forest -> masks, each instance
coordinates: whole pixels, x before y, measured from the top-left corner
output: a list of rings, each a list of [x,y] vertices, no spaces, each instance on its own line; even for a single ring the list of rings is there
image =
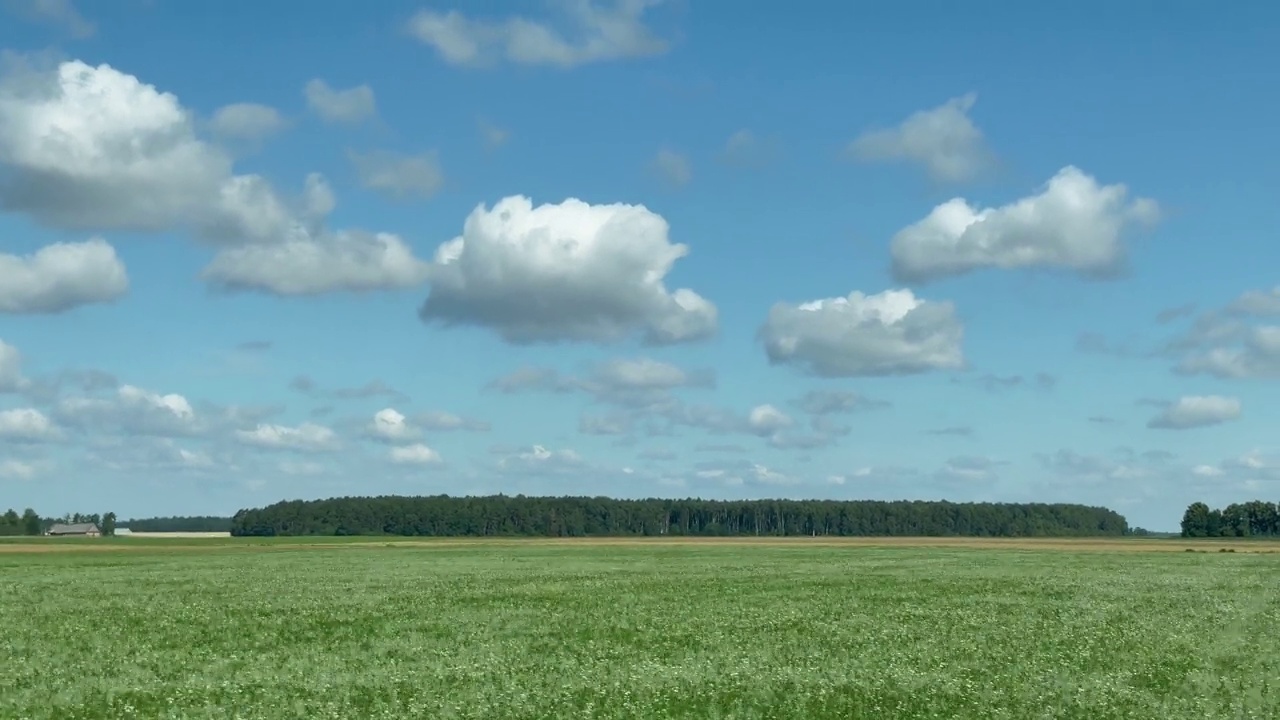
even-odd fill
[[[139,519],[132,519],[122,522],[120,526],[125,527],[134,532],[229,532],[231,524],[231,519],[227,517],[211,516],[174,516]]]
[[[1233,503],[1221,509],[1211,509],[1203,502],[1192,503],[1185,512],[1181,522],[1181,533],[1183,537],[1271,537],[1280,536],[1280,509],[1275,502],[1256,500],[1243,503]]]
[[[1025,537],[1034,536],[1121,536],[1131,532],[1124,516],[1106,508],[1069,504],[956,503],[939,501],[740,500],[662,499],[623,500],[600,497],[539,497],[515,496],[457,497],[442,495],[423,497],[386,496],[284,501],[263,508],[239,510],[230,521],[233,536],[337,535],[466,536],[546,536],[553,537],[677,535],[722,536],[736,535],[937,536]]]
[[[117,527],[116,514],[109,512],[104,514],[70,513],[60,517],[43,517],[28,507],[21,515],[11,508],[0,516],[0,536],[34,536],[41,535],[51,526],[56,523],[91,523],[99,527],[103,535],[113,535]]]

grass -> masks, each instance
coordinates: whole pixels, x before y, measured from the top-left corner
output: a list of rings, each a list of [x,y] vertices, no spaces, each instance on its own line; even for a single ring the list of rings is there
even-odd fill
[[[467,718],[512,720],[558,718],[1010,718],[1280,718],[1280,656],[1272,649],[1280,627],[1280,556],[1262,553],[1107,552],[1050,548],[1002,549],[783,543],[395,543],[381,539],[320,548],[294,543],[249,545],[216,539],[198,553],[181,546],[134,546],[134,552],[0,552],[0,718]]]

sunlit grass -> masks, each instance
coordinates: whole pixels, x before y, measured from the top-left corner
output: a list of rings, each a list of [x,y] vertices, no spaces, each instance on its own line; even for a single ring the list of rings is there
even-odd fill
[[[738,718],[1280,718],[1275,690],[1280,664],[1273,640],[1280,629],[1280,556],[1241,553],[1095,553],[875,548],[442,545],[350,547],[257,553],[240,550],[0,554],[0,718]]]

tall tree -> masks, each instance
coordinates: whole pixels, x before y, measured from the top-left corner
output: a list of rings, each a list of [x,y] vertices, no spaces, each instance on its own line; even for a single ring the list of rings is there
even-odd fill
[[[117,518],[115,512],[107,512],[102,516],[101,529],[102,536],[115,536]]]
[[[1193,502],[1185,511],[1181,524],[1181,529],[1183,537],[1205,537],[1209,535],[1209,524],[1210,509],[1204,502]]]
[[[24,510],[22,519],[24,534],[31,536],[40,535],[42,532],[42,522],[40,517],[31,507]]]

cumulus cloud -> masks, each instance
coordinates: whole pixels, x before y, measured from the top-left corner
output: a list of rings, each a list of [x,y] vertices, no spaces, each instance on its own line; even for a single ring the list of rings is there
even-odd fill
[[[531,473],[556,472],[580,468],[585,462],[581,455],[570,449],[553,450],[541,445],[534,445],[527,448],[512,450],[498,449],[498,468],[504,470],[518,470]]]
[[[7,170],[0,185],[0,201],[6,209],[28,212],[44,224],[67,229],[106,229],[156,231],[183,225],[193,216],[207,217],[216,212],[222,184],[231,177],[229,158],[196,138],[189,115],[175,98],[106,65],[93,66],[70,60],[49,71],[19,65],[0,78],[0,164]]]
[[[326,451],[335,449],[338,441],[336,433],[330,428],[311,423],[304,423],[296,427],[261,423],[252,430],[238,430],[235,435],[242,443],[266,449],[279,450],[314,451]]]
[[[364,153],[349,151],[347,156],[354,166],[360,183],[365,187],[397,200],[412,199],[428,199],[437,193],[444,184],[444,176],[436,152],[413,155],[402,155],[384,151],[375,151]]]
[[[429,265],[414,256],[412,249],[402,238],[390,233],[367,233],[360,231],[340,231],[320,238],[304,237],[291,238],[279,243],[246,245],[220,251],[201,273],[202,278],[225,290],[254,290],[293,296],[318,295],[337,291],[362,292],[421,286],[428,277]]]
[[[688,184],[692,178],[692,165],[687,157],[675,151],[664,148],[659,151],[651,163],[651,167],[656,174],[672,187],[681,187]]]
[[[196,412],[186,397],[175,393],[161,394],[130,385],[121,385],[113,395],[105,397],[68,397],[60,400],[55,409],[55,415],[61,424],[99,434],[118,434],[161,437],[173,437],[197,435],[207,430],[209,426]]]
[[[977,208],[958,197],[936,207],[926,218],[896,233],[890,244],[894,277],[903,282],[926,282],[983,269],[1063,268],[1091,277],[1116,276],[1126,262],[1125,234],[1132,226],[1153,224],[1159,218],[1159,206],[1152,200],[1144,198],[1129,199],[1128,189],[1123,184],[1099,185],[1095,179],[1077,168],[1069,166],[1059,171],[1037,194],[997,208]]]
[[[252,103],[237,103],[220,107],[214,114],[208,125],[214,134],[222,138],[241,140],[261,140],[282,130],[287,124],[282,115],[273,107]]]
[[[393,462],[401,464],[428,465],[443,463],[441,455],[435,450],[422,443],[416,443],[410,445],[392,448],[389,452],[390,457]]]
[[[654,35],[643,21],[644,12],[660,0],[618,0],[610,5],[602,7],[589,0],[584,1],[560,4],[565,14],[563,30],[548,22],[516,16],[494,21],[468,17],[457,11],[422,10],[410,19],[407,30],[417,40],[434,49],[441,60],[451,65],[474,67],[491,65],[503,61],[516,64],[569,68],[590,63],[662,54],[669,45]]]
[[[938,107],[913,113],[896,127],[869,131],[856,138],[847,148],[851,156],[865,162],[908,161],[922,166],[933,180],[941,182],[959,182],[972,179],[984,171],[992,162],[982,133],[972,121],[968,114],[978,99],[974,92],[949,100]]]
[[[772,405],[764,404],[755,407],[750,410],[747,417],[748,426],[754,433],[767,436],[773,435],[791,426],[794,422],[791,417]]]
[[[48,417],[38,410],[33,408],[19,408],[0,411],[0,440],[13,440],[33,442],[50,441],[61,437],[61,432],[53,422]]]
[[[509,343],[614,342],[639,333],[647,344],[660,345],[700,340],[715,333],[718,312],[714,305],[690,289],[666,290],[663,280],[675,261],[687,254],[687,246],[669,242],[667,221],[641,205],[591,205],[576,199],[534,207],[528,197],[516,196],[503,199],[490,210],[481,204],[466,219],[462,234],[439,247],[428,273],[431,290],[419,313],[424,322],[446,325],[471,325],[489,328]]]
[[[405,415],[392,408],[386,408],[376,412],[368,429],[371,436],[380,439],[394,441],[402,441],[416,438],[419,434],[418,430],[410,426]]]
[[[759,333],[771,363],[794,365],[811,374],[826,377],[846,377],[908,374],[961,367],[964,363],[961,345],[964,330],[950,302],[929,301],[918,298],[909,290],[890,290],[874,295],[865,295],[855,291],[846,297],[817,300],[796,305],[780,303],[774,305]]]
[[[1180,357],[1174,369],[1181,374],[1206,374],[1225,379],[1280,378],[1280,326],[1259,319],[1280,315],[1280,288],[1262,291],[1254,290],[1246,292],[1224,308],[1204,312],[1184,331],[1166,344],[1163,352]]]
[[[1241,403],[1238,398],[1216,396],[1185,396],[1169,404],[1146,424],[1149,428],[1164,429],[1187,429],[1219,424],[1239,418],[1241,414]]]
[[[788,473],[777,470],[755,461],[743,460],[700,464],[693,474],[695,481],[708,482],[727,487],[753,486],[757,487],[789,486],[799,484],[800,479]]]
[[[107,65],[91,66],[77,60],[46,70],[18,62],[0,78],[0,208],[26,213],[42,224],[69,230],[160,232],[187,230],[222,249],[203,275],[220,287],[297,294],[404,287],[422,282],[425,267],[399,238],[389,234],[328,230],[324,221],[336,204],[331,190],[320,175],[310,175],[299,197],[283,197],[260,175],[234,175],[230,158],[222,150],[199,139],[190,115],[175,97]]]
[[[304,87],[304,94],[308,107],[326,122],[341,124],[358,124],[376,116],[376,104],[373,89],[364,83],[344,90],[332,88],[322,79],[312,79]]]
[[[26,256],[0,253],[0,313],[29,314],[62,312],[86,304],[111,302],[123,296],[128,291],[129,283],[125,267],[110,244],[98,237],[84,242],[74,243],[54,243]]]
[[[1199,477],[1211,478],[1224,476],[1225,472],[1222,468],[1212,465],[1203,464],[1192,467],[1191,473]]]

